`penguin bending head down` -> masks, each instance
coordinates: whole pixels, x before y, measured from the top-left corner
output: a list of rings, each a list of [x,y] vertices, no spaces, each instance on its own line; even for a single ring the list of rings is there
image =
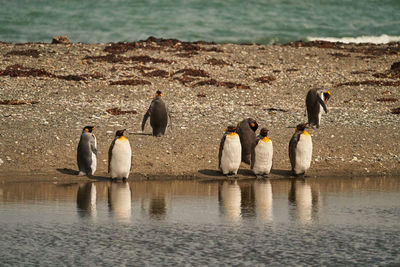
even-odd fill
[[[95,135],[92,132],[95,126],[87,126],[83,128],[77,150],[77,160],[79,171],[79,176],[88,175],[93,175],[96,170],[97,164],[97,144]]]
[[[124,130],[120,130],[116,131],[116,134],[114,139],[110,146],[108,156],[108,171],[110,174],[112,179],[116,178],[120,178],[125,179],[129,178],[129,174],[131,169],[131,161],[132,153],[130,144],[128,139],[124,135],[125,128]]]
[[[255,145],[256,139],[256,135],[255,131],[257,130],[258,126],[257,122],[253,119],[252,118],[248,118],[243,120],[237,125],[237,132],[240,138],[240,140],[242,148],[242,161],[248,164],[250,164],[251,154],[251,150],[254,145]]]
[[[272,165],[273,153],[273,145],[271,140],[267,136],[269,131],[265,128],[260,129],[260,135],[258,136],[252,149],[251,156],[251,168],[256,177],[262,176],[266,177],[270,173]]]
[[[328,111],[326,105],[331,95],[331,93],[320,88],[316,88],[308,91],[306,98],[306,108],[308,119],[308,124],[311,126],[316,126],[316,128],[319,128],[322,112],[321,106],[324,110],[326,114]]]
[[[241,162],[241,147],[239,135],[236,132],[236,126],[228,126],[224,134],[221,139],[219,150],[219,168],[224,175],[231,176],[236,176]]]
[[[302,176],[309,168],[311,163],[312,155],[312,140],[309,134],[305,129],[307,124],[305,123],[297,125],[296,130],[291,139],[289,145],[289,156],[291,164],[292,170],[292,174],[295,176]]]
[[[148,117],[150,117],[150,124],[153,130],[153,136],[157,136],[157,137],[161,136],[165,134],[166,126],[167,128],[169,114],[168,109],[165,103],[162,99],[162,92],[158,90],[155,95],[155,96],[143,118],[141,127],[143,132]]]

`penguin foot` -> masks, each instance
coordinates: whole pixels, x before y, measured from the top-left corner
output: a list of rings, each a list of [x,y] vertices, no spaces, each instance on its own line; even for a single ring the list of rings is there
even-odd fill
[[[124,176],[122,179],[123,182],[126,182],[127,180],[126,176],[125,178]]]
[[[236,178],[234,179],[238,178],[238,177],[237,173],[229,172],[231,173],[225,174],[227,178]]]
[[[88,174],[82,171],[79,171],[78,176],[84,176]]]

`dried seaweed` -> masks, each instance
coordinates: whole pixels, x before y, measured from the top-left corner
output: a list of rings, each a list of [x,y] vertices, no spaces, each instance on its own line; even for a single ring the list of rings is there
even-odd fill
[[[192,82],[198,79],[191,77],[187,76],[183,76],[181,77],[175,77],[174,80],[177,80],[181,82],[179,83],[186,85],[184,84]]]
[[[295,72],[300,70],[298,69],[294,68],[290,68],[285,70],[288,72]]]
[[[9,56],[15,55],[18,56],[27,56],[35,58],[38,58],[40,54],[38,50],[32,49],[29,49],[25,50],[14,50],[9,52],[4,55]]]
[[[14,64],[14,65],[7,66],[5,70],[0,70],[0,76],[21,77],[55,77],[57,76],[53,74],[46,71],[42,69],[29,68],[18,64]]]
[[[207,63],[213,65],[229,65],[228,63],[221,59],[218,59],[212,58],[208,60]]]
[[[272,76],[270,76],[266,75],[266,76],[259,77],[255,79],[257,82],[264,83],[271,83],[271,82],[276,80],[276,77]]]
[[[272,112],[278,111],[279,112],[287,112],[289,111],[284,109],[278,108],[268,108],[264,109],[264,110]]]
[[[18,64],[14,64],[14,65],[7,66],[5,70],[0,70],[0,76],[21,77],[47,77],[61,79],[71,81],[78,81],[85,80],[88,78],[95,78],[95,79],[104,77],[105,76],[98,72],[91,74],[69,75],[57,75],[50,73],[45,70],[26,67],[23,66]]]
[[[206,94],[204,93],[199,93],[198,92],[197,97],[204,97],[202,98],[206,97]]]
[[[0,100],[0,105],[17,105],[32,104],[36,104],[40,102],[36,100]]]
[[[164,70],[156,70],[146,73],[142,74],[147,77],[168,77],[169,75],[170,74],[166,71]]]
[[[110,85],[130,85],[134,86],[139,85],[151,85],[151,82],[145,80],[133,79],[132,80],[128,80],[112,81],[111,80]]]
[[[378,98],[380,99],[376,99],[376,101],[381,102],[396,102],[399,100],[396,98]]]
[[[206,71],[198,69],[185,68],[178,71],[173,74],[175,76],[177,74],[183,73],[184,76],[204,77],[209,77],[209,75]]]
[[[352,53],[361,53],[367,55],[371,57],[373,56],[392,55],[400,55],[400,42],[394,42],[383,45],[376,45],[369,43],[354,44],[354,43],[349,44],[345,44],[340,42],[316,41],[305,42],[301,41],[291,42],[283,45],[285,46],[300,47],[314,47],[326,49],[333,49],[346,51]]]
[[[350,57],[352,56],[350,54],[336,53],[330,53],[328,54],[337,58]]]
[[[123,111],[119,108],[115,107],[115,108],[108,109],[106,110],[109,114],[113,115],[117,115],[132,114],[137,114],[137,111],[135,110],[129,110]]]
[[[104,51],[113,54],[119,54],[124,53],[130,50],[139,49],[156,50],[160,50],[166,48],[174,48],[173,52],[180,51],[195,51],[218,52],[223,52],[222,50],[216,47],[204,47],[202,46],[215,45],[215,43],[210,43],[202,41],[194,42],[183,42],[176,39],[165,39],[161,38],[149,37],[148,39],[135,42],[127,42],[111,43],[107,45]]]
[[[342,83],[337,84],[336,86],[353,86],[366,85],[370,85],[387,86],[400,86],[400,80],[396,81],[389,81],[371,80],[368,80],[364,81],[354,81]]]
[[[145,55],[139,55],[141,56],[136,56],[128,57],[127,60],[132,61],[134,61],[144,63],[150,62],[155,63],[172,63],[172,61],[161,59],[153,58],[149,56]]]
[[[235,88],[235,87],[239,89],[250,89],[250,87],[249,86],[238,83],[230,82],[221,82],[217,81],[214,79],[209,79],[211,80],[201,81],[193,85],[195,86],[212,85],[214,85],[218,87],[222,86],[225,87],[231,88]]]
[[[400,106],[399,108],[395,108],[391,109],[391,113],[394,114],[400,114]]]

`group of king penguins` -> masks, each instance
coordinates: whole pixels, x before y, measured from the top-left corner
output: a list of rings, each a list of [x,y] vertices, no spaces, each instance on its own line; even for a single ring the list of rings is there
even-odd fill
[[[108,172],[112,179],[122,178],[124,180],[128,179],[131,170],[132,150],[128,139],[124,135],[125,130],[117,130],[114,139],[109,147],[108,156]],[[77,151],[77,160],[80,176],[86,175],[90,176],[93,175],[96,170],[97,162],[97,145],[96,138],[93,132],[94,126],[87,126],[83,128]],[[168,122],[169,113],[166,105],[162,98],[162,92],[158,90],[143,118],[141,127],[143,131],[149,116],[150,118],[150,124],[153,130],[153,135],[158,137],[164,135]]]
[[[237,126],[228,126],[221,139],[219,150],[219,168],[224,175],[236,177],[241,161],[250,165],[252,170],[256,177],[267,177],[271,170],[273,157],[273,146],[272,141],[267,137],[269,132],[267,128],[262,128],[258,137],[255,132],[259,128],[256,120],[249,118],[238,123]],[[298,125],[289,143],[289,154],[292,170],[292,175],[297,176],[303,176],[310,166],[312,157],[312,142],[311,137],[305,129],[307,127],[314,127],[319,128],[322,112],[322,108],[327,114],[327,109],[326,104],[330,97],[330,92],[320,88],[316,88],[308,91],[306,98],[306,111],[308,118],[308,123],[302,123]],[[112,179],[122,178],[124,180],[128,179],[131,169],[132,151],[129,141],[124,135],[125,129],[116,131],[115,137],[109,148],[108,155],[108,172]],[[77,160],[80,176],[85,175],[89,176],[94,175],[97,165],[97,145],[96,138],[93,132],[96,126],[87,126],[83,128],[77,150]],[[143,118],[141,127],[143,131],[149,116],[153,136],[159,137],[164,135],[170,116],[167,106],[162,98],[162,92],[158,90]]]
[[[260,131],[259,136],[256,136],[256,131],[258,127],[257,121],[252,118],[247,118],[240,122],[235,126],[231,125],[227,127],[225,132],[221,140],[219,150],[219,168],[224,175],[229,176],[236,177],[241,162],[251,165],[251,169],[256,177],[267,177],[271,170],[273,159],[273,146],[272,141],[268,137],[268,129],[263,127]],[[310,135],[305,129],[308,127],[319,128],[322,112],[328,113],[326,105],[331,95],[329,91],[319,88],[315,88],[308,91],[306,98],[306,111],[308,119],[307,123],[297,124],[295,132],[289,142],[289,157],[291,165],[291,175],[296,176],[303,176],[310,167],[312,158],[312,140]]]

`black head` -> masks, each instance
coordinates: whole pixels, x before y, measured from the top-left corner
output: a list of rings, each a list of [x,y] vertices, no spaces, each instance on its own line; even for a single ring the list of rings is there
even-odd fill
[[[266,137],[268,134],[269,130],[267,128],[263,128],[260,130],[260,134],[262,137]]]
[[[87,132],[92,133],[93,129],[95,129],[96,126],[86,126],[83,128],[83,132]]]
[[[323,93],[324,97],[325,104],[327,101],[328,103],[329,98],[330,100],[331,95],[330,91],[327,91]]]
[[[118,137],[124,136],[124,131],[126,131],[126,129],[122,129],[124,130],[117,130],[115,136]]]
[[[254,132],[258,129],[258,123],[253,118],[249,118],[247,119],[250,127]]]
[[[237,130],[236,126],[229,125],[226,129],[226,132],[231,133],[237,132],[235,131]]]
[[[155,96],[157,97],[161,97],[162,96],[162,92],[159,90],[157,90]]]
[[[307,123],[301,123],[303,124],[298,124],[296,127],[296,131],[302,131],[300,132],[304,131],[307,126]]]

